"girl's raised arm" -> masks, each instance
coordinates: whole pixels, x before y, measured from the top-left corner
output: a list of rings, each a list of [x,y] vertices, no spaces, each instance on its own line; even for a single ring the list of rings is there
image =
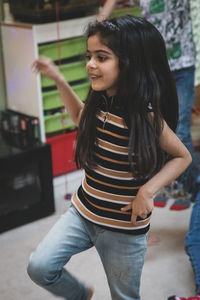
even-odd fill
[[[79,99],[70,86],[66,81],[64,77],[56,66],[50,59],[41,57],[33,62],[32,67],[33,71],[38,72],[39,72],[44,76],[49,78],[55,81],[57,88],[61,96],[61,98],[68,113],[73,122],[77,125],[78,127],[81,116],[84,105],[82,101]]]

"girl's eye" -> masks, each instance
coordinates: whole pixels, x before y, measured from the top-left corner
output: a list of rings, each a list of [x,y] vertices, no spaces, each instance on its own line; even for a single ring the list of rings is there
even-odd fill
[[[101,62],[104,62],[107,58],[108,57],[102,56],[98,56],[98,60]]]

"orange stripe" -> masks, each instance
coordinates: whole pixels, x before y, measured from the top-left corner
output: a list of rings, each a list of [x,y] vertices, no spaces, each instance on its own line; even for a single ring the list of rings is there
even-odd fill
[[[133,174],[130,172],[125,172],[115,171],[107,169],[105,169],[98,165],[94,170],[96,170],[106,175],[115,176],[115,177],[124,178],[133,178]]]
[[[86,181],[86,178],[84,178],[83,182],[83,186],[86,192],[94,196],[94,197],[103,198],[113,201],[127,202],[131,202],[134,198],[134,196],[126,197],[119,195],[115,195],[96,190],[89,186]]]
[[[84,198],[87,200],[88,203],[89,201],[90,205],[95,207],[103,211],[108,211],[121,214],[131,215],[131,212],[122,211],[118,210],[112,209],[107,208],[96,205],[89,200],[88,201],[87,197]]]
[[[102,131],[100,132],[106,133],[110,135],[121,139],[127,140],[130,138],[128,137],[116,134],[110,131],[102,129],[103,128],[97,127],[97,130]]]
[[[98,157],[102,159],[107,161],[116,163],[120,165],[122,164],[125,165],[129,165],[129,162],[120,161],[111,159],[104,156],[100,155],[95,152],[94,154]]]
[[[116,188],[125,189],[132,190],[139,189],[139,186],[130,187],[124,186],[115,185],[104,182],[96,179],[92,177],[87,174],[86,173],[86,177],[87,177],[93,181],[99,183],[103,185],[112,187]]]
[[[148,225],[150,218],[143,220],[145,221],[140,221],[133,225],[131,222],[120,221],[116,220],[112,220],[102,217],[93,214],[89,211],[88,211],[78,199],[76,194],[74,194],[72,199],[75,205],[77,206],[84,216],[95,222],[95,221],[103,225],[107,225],[119,227],[130,228],[137,229],[137,227]]]
[[[105,141],[98,139],[98,145],[99,145],[109,150],[111,150],[122,153],[123,154],[128,154],[128,147],[123,147],[117,146],[113,144],[111,144]]]

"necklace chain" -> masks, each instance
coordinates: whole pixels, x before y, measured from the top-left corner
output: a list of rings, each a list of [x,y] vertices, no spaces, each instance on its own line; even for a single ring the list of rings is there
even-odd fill
[[[105,127],[105,125],[108,119],[108,116],[112,107],[113,102],[114,98],[114,95],[111,100],[110,106],[108,108],[108,104],[106,99],[104,98],[106,102],[107,106],[107,110],[104,115],[103,126],[103,130]]]

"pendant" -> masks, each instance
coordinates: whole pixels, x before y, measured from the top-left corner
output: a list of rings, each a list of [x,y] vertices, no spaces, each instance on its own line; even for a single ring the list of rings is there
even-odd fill
[[[103,130],[108,119],[108,115],[111,110],[114,98],[114,95],[111,100],[110,106],[108,108],[108,103],[106,102],[107,105],[107,111],[104,116],[103,127],[102,126]],[[106,101],[106,98],[105,100]]]
[[[106,112],[104,117],[103,126],[103,130],[107,121],[108,116],[108,112]]]

